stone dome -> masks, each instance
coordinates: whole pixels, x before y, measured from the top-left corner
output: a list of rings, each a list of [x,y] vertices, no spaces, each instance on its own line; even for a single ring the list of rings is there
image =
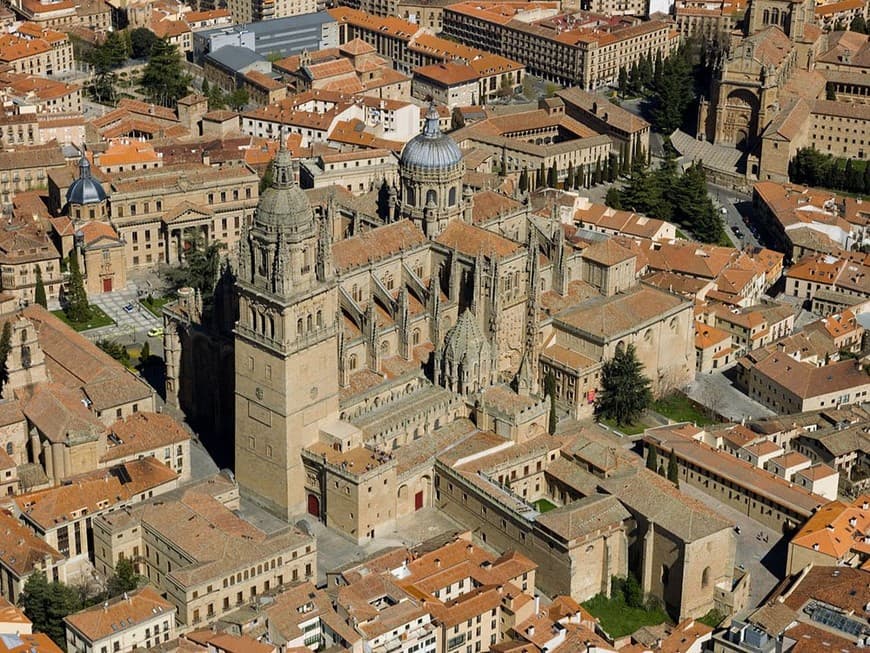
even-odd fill
[[[95,204],[99,204],[106,200],[107,196],[102,186],[99,181],[92,177],[90,164],[83,150],[79,165],[79,176],[70,186],[67,191],[66,197],[67,203],[79,205]]]
[[[476,317],[470,309],[466,309],[459,317],[456,324],[447,334],[445,339],[444,354],[445,360],[456,363],[487,360],[490,355],[490,346],[479,325]]]
[[[284,146],[282,136],[282,143],[272,165],[272,183],[260,196],[254,221],[254,225],[268,231],[280,230],[286,235],[292,236],[296,234],[308,236],[313,232],[315,227],[312,207],[304,191],[297,186],[295,179],[291,154]]]
[[[462,155],[458,146],[450,136],[442,132],[439,125],[439,116],[433,102],[426,116],[424,130],[408,142],[403,149],[400,160],[400,165],[432,170],[439,170],[452,168],[461,162]]]

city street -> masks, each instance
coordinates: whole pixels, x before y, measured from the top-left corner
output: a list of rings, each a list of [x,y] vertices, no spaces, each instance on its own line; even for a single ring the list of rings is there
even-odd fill
[[[745,245],[756,247],[761,245],[760,241],[754,236],[750,228],[744,221],[744,217],[748,217],[751,225],[753,216],[750,196],[733,190],[717,186],[713,184],[708,184],[708,192],[716,205],[726,209],[726,213],[720,213],[724,223],[727,234],[736,247],[741,247]],[[735,226],[744,237],[736,238],[734,231]]]

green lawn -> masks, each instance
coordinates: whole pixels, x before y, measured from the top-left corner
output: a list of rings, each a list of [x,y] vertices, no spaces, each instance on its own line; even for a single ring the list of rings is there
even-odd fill
[[[534,502],[534,505],[539,512],[544,513],[548,512],[556,508],[557,506],[548,500],[543,498]]]
[[[635,435],[643,433],[648,426],[642,419],[636,423],[619,425],[618,426],[615,419],[599,419],[600,423],[605,425],[612,430],[616,430],[626,435]]]
[[[95,305],[91,305],[91,319],[85,322],[73,322],[69,320],[63,310],[52,311],[52,313],[62,321],[77,331],[82,331],[112,325],[116,323],[101,309]]]
[[[157,317],[162,319],[162,307],[174,299],[173,297],[152,297],[150,302],[147,298],[141,300],[141,304],[150,312]]]
[[[660,607],[650,610],[643,608],[634,608],[627,606],[621,597],[609,599],[600,594],[582,604],[593,616],[599,618],[602,628],[613,638],[622,637],[633,633],[642,627],[659,624],[670,620],[667,615]]]
[[[677,422],[693,422],[699,426],[715,423],[715,420],[710,418],[708,414],[698,407],[689,399],[684,395],[680,393],[674,393],[653,402],[651,409],[668,418]]]

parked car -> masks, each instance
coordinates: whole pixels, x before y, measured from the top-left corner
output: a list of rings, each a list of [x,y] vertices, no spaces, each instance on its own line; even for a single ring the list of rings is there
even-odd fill
[[[123,307],[123,310],[128,313],[132,313],[134,311],[134,307],[132,303],[129,303]]]
[[[164,327],[156,327],[149,330],[147,334],[150,337],[162,337],[164,334]]]

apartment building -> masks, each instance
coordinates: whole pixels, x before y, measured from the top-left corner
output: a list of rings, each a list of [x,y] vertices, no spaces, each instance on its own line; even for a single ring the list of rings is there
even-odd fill
[[[89,545],[93,537],[91,529],[94,518],[105,512],[110,512],[167,492],[178,486],[178,475],[157,460],[149,457],[97,470],[68,479],[66,483],[49,489],[18,495],[14,501],[15,511],[22,522],[34,530],[36,535],[67,558],[67,575],[72,576],[87,568],[87,563],[95,556]]]
[[[35,23],[23,23],[15,33],[4,34],[0,42],[0,63],[8,64],[14,73],[42,76],[48,76],[72,71],[74,64],[74,58],[72,44],[67,34],[43,27]]]
[[[552,2],[552,8],[541,8],[541,3],[460,2],[444,8],[444,35],[465,44],[476,46],[508,58],[523,62],[531,73],[566,86],[578,86],[586,91],[617,83],[620,68],[629,68],[643,58],[667,57],[679,47],[680,37],[670,22],[658,20],[645,21],[627,16],[609,16],[589,13],[561,14]]]
[[[10,293],[23,302],[34,302],[38,268],[45,289],[47,298],[54,301],[58,299],[63,279],[61,273],[60,256],[45,227],[46,210],[39,199],[29,193],[15,195],[12,215],[0,227],[0,287],[5,292]]]
[[[316,0],[228,0],[227,7],[232,17],[232,21],[236,24],[242,25],[315,13],[318,9]]]
[[[23,192],[43,189],[48,181],[48,174],[52,171],[64,169],[66,165],[65,157],[58,147],[51,145],[46,146],[16,147],[14,151],[5,150],[0,153],[0,200],[4,204],[10,204],[14,195]]]
[[[540,99],[539,109],[485,119],[453,132],[451,136],[461,148],[475,148],[489,156],[489,172],[516,174],[525,170],[534,174],[542,165],[546,171],[555,166],[558,180],[565,180],[569,167],[585,179],[593,173],[596,166],[609,157],[611,149],[610,138],[598,133],[567,116],[563,102],[559,98]]]
[[[862,260],[853,258],[844,251],[842,256],[826,255],[809,255],[800,260],[787,271],[785,290],[786,294],[811,302],[819,290],[832,291],[862,299],[870,298],[870,266]]]
[[[728,34],[736,30],[742,22],[747,12],[748,3],[743,0],[678,0],[673,6],[673,15],[677,30],[683,38],[698,38],[708,43],[715,42],[722,42]]]
[[[120,557],[136,561],[140,573],[150,580],[177,610],[178,621],[187,629],[211,623],[242,605],[254,601],[260,595],[288,584],[311,579],[316,575],[316,544],[314,538],[290,526],[274,533],[266,534],[234,513],[239,507],[238,486],[225,475],[216,475],[137,506],[102,514],[93,520],[95,566],[102,573],[109,573]]]
[[[809,565],[819,567],[832,566],[861,567],[870,557],[870,547],[863,536],[870,527],[870,495],[865,494],[857,497],[850,502],[842,500],[834,500],[821,507],[794,535],[789,543],[786,573],[790,575],[799,573]]]
[[[175,606],[164,599],[151,587],[145,587],[110,599],[102,603],[66,616],[63,621],[66,635],[67,653],[129,653],[135,649],[142,648],[149,650],[154,646],[176,638]]]
[[[645,448],[654,447],[661,459],[668,459],[672,451],[677,459],[680,483],[689,483],[726,504],[731,505],[750,517],[776,530],[789,529],[803,524],[818,507],[828,502],[826,498],[812,493],[764,470],[751,463],[703,443],[707,432],[690,424],[677,424],[646,430],[643,440]]]
[[[67,557],[35,534],[33,530],[16,519],[11,512],[5,509],[0,509],[0,532],[2,536],[0,544],[0,596],[12,603],[17,603],[29,577],[36,571],[43,573],[49,581],[55,580],[67,582]]]
[[[314,158],[302,162],[300,169],[300,188],[325,188],[337,185],[345,186],[353,195],[360,195],[381,186],[384,181],[391,186],[398,184],[398,162],[396,157],[391,151],[384,149],[369,149],[345,152],[334,151],[320,154]]]

